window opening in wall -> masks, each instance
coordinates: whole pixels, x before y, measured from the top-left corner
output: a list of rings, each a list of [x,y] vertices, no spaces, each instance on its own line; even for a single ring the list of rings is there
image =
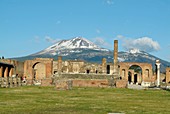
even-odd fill
[[[107,65],[107,74],[110,74],[110,65]]]

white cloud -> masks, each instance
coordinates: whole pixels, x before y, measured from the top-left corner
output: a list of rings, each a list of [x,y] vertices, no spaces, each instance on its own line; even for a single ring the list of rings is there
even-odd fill
[[[109,5],[113,5],[114,4],[113,0],[105,0],[105,2]]]
[[[122,41],[122,44],[123,48],[127,50],[136,49],[143,51],[149,52],[158,51],[160,48],[160,46],[158,42],[157,41],[153,41],[152,38],[146,37],[137,38],[137,39],[126,38],[124,36],[120,37],[116,37]]]
[[[55,43],[59,41],[61,39],[54,39],[49,36],[45,36],[45,40],[50,43]]]
[[[119,39],[123,39],[126,38],[122,35],[117,35],[116,37]]]
[[[102,32],[98,29],[96,29],[96,32],[99,34]]]
[[[94,43],[100,47],[105,47],[110,48],[112,45],[105,41],[104,40],[104,39],[100,37],[96,37],[95,39],[94,37]]]

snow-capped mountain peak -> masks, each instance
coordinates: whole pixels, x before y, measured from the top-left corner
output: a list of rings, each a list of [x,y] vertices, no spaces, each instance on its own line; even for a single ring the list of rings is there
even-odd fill
[[[94,48],[92,49],[100,48],[98,46],[86,39],[81,37],[75,37],[75,38],[68,40],[64,40],[60,41],[53,45],[47,48],[46,50],[50,49],[54,49],[54,48],[58,50],[67,49],[82,48]]]
[[[42,51],[38,53],[35,53],[39,55],[40,54],[48,54],[55,55],[59,54],[60,51],[66,50],[70,49],[68,50],[75,49],[90,49],[97,50],[106,51],[110,51],[107,49],[101,48],[90,41],[82,37],[75,37],[75,38],[67,40],[63,40],[58,42]]]
[[[136,53],[140,53],[142,52],[138,49],[132,48],[134,49],[130,49],[129,52],[130,53],[135,54]]]

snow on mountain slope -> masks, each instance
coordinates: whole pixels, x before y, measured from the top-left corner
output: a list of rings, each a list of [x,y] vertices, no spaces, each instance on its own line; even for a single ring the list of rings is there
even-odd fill
[[[74,49],[90,49],[95,50],[106,51],[110,51],[107,49],[101,48],[90,41],[84,38],[80,37],[75,37],[75,38],[68,40],[64,40],[60,41],[53,45],[49,47],[44,50],[42,50],[42,51],[35,54],[33,55],[40,55],[44,54],[55,55],[60,54],[61,51],[66,50],[66,52],[69,48],[69,50]],[[75,51],[78,52],[79,52],[79,50]],[[73,53],[73,50],[72,51]],[[80,51],[81,53],[81,50]]]

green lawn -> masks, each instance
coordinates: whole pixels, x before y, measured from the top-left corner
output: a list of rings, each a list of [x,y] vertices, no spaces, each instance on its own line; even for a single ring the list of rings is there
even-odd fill
[[[31,113],[35,114],[39,113],[44,114],[56,113],[61,114],[96,114],[119,113],[146,113],[150,114],[161,113],[170,113],[170,91],[160,90],[134,90],[126,89],[104,88],[73,88],[73,90],[62,91],[58,91],[53,88],[55,87],[49,87],[27,86],[29,87],[9,88],[0,88],[0,113],[13,113],[18,114]]]

